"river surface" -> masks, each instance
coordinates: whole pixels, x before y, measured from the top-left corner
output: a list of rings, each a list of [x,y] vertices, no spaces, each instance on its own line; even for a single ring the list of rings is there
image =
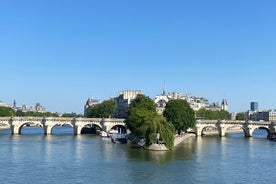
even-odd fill
[[[272,142],[266,139],[267,133],[263,130],[256,130],[251,138],[244,138],[242,133],[233,133],[221,138],[217,135],[201,137],[193,137],[186,140],[171,151],[160,152],[143,150],[131,144],[114,144],[108,139],[103,139],[95,135],[80,135],[76,136],[72,135],[72,130],[68,128],[57,128],[53,131],[54,135],[42,135],[43,131],[33,127],[23,128],[21,135],[10,135],[10,131],[4,130],[0,130],[0,169],[1,179],[0,183],[9,183],[13,184],[20,183],[34,183],[51,184],[56,183],[60,184],[65,183],[91,183],[95,184],[102,183],[140,183],[146,184],[150,183],[155,184],[169,183],[173,184],[184,183],[190,184],[197,183],[217,184],[228,183],[274,183],[276,178],[276,142]]]

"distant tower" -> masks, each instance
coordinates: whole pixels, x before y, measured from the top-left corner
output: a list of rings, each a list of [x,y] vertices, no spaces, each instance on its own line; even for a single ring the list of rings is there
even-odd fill
[[[166,84],[164,80],[164,86],[162,95],[164,95],[165,97],[166,93]]]
[[[228,104],[225,98],[224,98],[221,104],[221,109],[227,111],[228,111]]]
[[[250,110],[253,111],[258,111],[258,102],[251,102],[250,105]]]
[[[16,108],[16,100],[14,98],[13,104],[13,108]]]

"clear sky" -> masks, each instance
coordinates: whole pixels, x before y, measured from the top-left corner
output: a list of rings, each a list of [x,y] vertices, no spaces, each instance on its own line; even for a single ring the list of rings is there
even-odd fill
[[[270,0],[138,0],[0,0],[0,100],[10,104],[16,99],[18,106],[24,104],[34,106],[38,101],[48,110],[54,112],[72,112],[83,113],[83,105],[89,96],[101,100],[107,99],[112,96],[117,96],[120,91],[129,89],[140,90],[152,98],[162,92],[165,79],[167,91],[176,91],[184,94],[188,93],[193,96],[204,97],[211,102],[221,102],[222,98],[226,97],[231,112],[247,111],[251,101],[258,101],[260,109],[276,109],[276,1]]]

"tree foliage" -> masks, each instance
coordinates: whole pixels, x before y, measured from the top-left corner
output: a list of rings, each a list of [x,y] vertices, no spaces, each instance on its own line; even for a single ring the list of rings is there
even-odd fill
[[[116,105],[117,105],[115,100],[113,99],[108,99],[110,100],[106,100],[99,104],[97,104],[89,108],[88,112],[87,117],[94,118],[113,118],[115,113]]]
[[[237,113],[236,118],[236,120],[245,120],[246,119],[245,114],[241,112],[242,113]]]
[[[180,134],[181,130],[185,131],[189,128],[194,126],[195,122],[195,113],[186,100],[177,99],[175,100],[171,100],[167,103],[164,111],[163,114],[166,119],[173,124],[175,128]]]
[[[7,116],[5,117],[9,116],[10,117],[15,115],[15,112],[12,108],[8,107],[0,107],[0,117],[3,117]]]
[[[62,114],[62,117],[83,117],[83,115],[74,113],[75,112],[70,112],[72,113],[66,113]]]
[[[146,139],[146,145],[148,146],[151,144],[156,142],[157,134],[158,132],[160,135],[160,140],[165,144],[167,148],[172,149],[174,142],[174,129],[173,125],[167,122],[165,118],[160,115],[156,112],[156,105],[150,98],[140,94],[131,102],[127,117],[126,118],[126,124],[131,133],[138,137]]]
[[[24,116],[39,117],[57,117],[59,116],[58,113],[44,112],[36,112],[30,111],[24,112],[21,110],[17,110],[15,114],[16,116],[20,116],[24,117]]]
[[[158,114],[156,111],[156,106],[151,99],[143,95],[139,94],[131,103],[129,109],[128,114],[125,121],[128,128],[133,134],[139,137],[146,137],[146,132],[150,126],[153,120]]]
[[[231,117],[230,113],[224,110],[216,110],[218,111],[209,110],[202,108],[196,112],[196,116],[202,118],[210,120],[229,120]]]

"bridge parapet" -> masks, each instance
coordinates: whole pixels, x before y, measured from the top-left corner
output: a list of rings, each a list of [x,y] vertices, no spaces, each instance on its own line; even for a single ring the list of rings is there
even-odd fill
[[[276,123],[269,122],[265,121],[241,121],[223,120],[197,120],[194,129],[197,136],[202,135],[202,132],[205,127],[211,126],[217,128],[218,131],[220,136],[225,136],[226,129],[232,126],[234,126],[239,127],[243,129],[245,133],[245,136],[251,137],[253,134],[253,132],[255,129],[262,128],[266,129],[269,133],[272,132],[276,132]]]
[[[52,128],[57,125],[62,126],[66,124],[72,126],[74,130],[74,134],[80,134],[83,127],[87,125],[96,125],[103,129],[105,131],[109,131],[113,126],[120,125],[125,126],[124,119],[101,118],[78,118],[52,117],[0,117],[0,125],[2,126],[6,125],[10,127],[12,134],[20,134],[21,128],[26,124],[33,126],[39,126],[43,127],[44,133],[47,134],[51,134],[52,132]]]

